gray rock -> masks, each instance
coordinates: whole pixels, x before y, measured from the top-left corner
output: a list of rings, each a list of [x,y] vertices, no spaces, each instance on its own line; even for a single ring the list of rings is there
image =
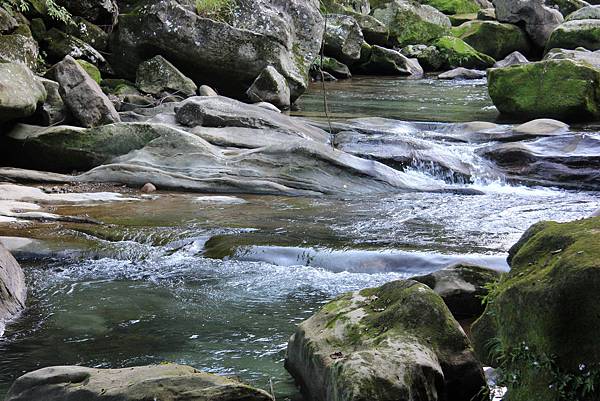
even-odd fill
[[[342,79],[348,79],[352,77],[351,71],[348,66],[340,62],[335,59],[324,56],[321,64],[321,58],[317,58],[314,65],[311,68],[311,75],[314,79],[318,79],[322,77],[320,77],[321,69],[337,78]]]
[[[559,10],[563,16],[567,16],[572,13],[582,8],[590,6],[589,2],[582,0],[545,0],[546,5],[550,6]]]
[[[370,74],[391,75],[408,76],[417,78],[423,76],[423,70],[417,59],[410,59],[399,52],[394,50],[388,49],[378,46],[373,46],[370,58],[368,62],[356,67],[358,71]]]
[[[545,5],[544,0],[493,0],[494,5],[498,21],[516,24],[524,24],[525,30],[536,45],[540,47],[544,47],[553,30],[563,22],[563,17],[560,12]]]
[[[267,66],[256,79],[247,91],[246,93],[251,102],[266,102],[271,103],[277,107],[283,109],[290,109],[291,101],[290,89],[286,80],[273,66]]]
[[[92,47],[100,52],[107,52],[108,50],[109,35],[103,29],[81,17],[75,16],[73,19],[74,24],[66,24],[65,29],[66,33],[80,39]]]
[[[443,57],[437,47],[424,45],[410,45],[401,49],[401,53],[407,57],[417,59],[425,71],[439,71],[445,62]]]
[[[217,92],[209,86],[207,85],[203,85],[199,88],[198,92],[200,96],[219,96]]]
[[[2,7],[0,7],[0,34],[10,33],[19,25],[16,19]]]
[[[38,106],[42,104],[46,98],[47,94],[45,89],[41,82],[39,82],[31,71],[24,64],[10,63],[0,63],[0,123],[30,116],[34,114]]]
[[[589,5],[591,6],[584,7],[570,14],[565,18],[565,22],[577,20],[596,19],[600,19],[600,5]]]
[[[492,8],[484,8],[478,11],[477,15],[477,19],[479,20],[486,21],[493,21],[497,20],[496,16],[496,12],[492,4]]]
[[[49,60],[54,61],[59,61],[68,56],[78,59],[84,60],[98,67],[98,69],[104,73],[110,74],[113,72],[112,69],[102,54],[82,40],[67,34],[55,28],[51,28],[44,36],[42,40],[45,49],[48,55]]]
[[[411,279],[422,283],[428,286],[442,298],[455,318],[459,320],[477,318],[484,312],[485,306],[481,300],[490,292],[486,286],[499,279],[500,273],[486,268],[469,265],[457,265],[423,276],[412,277]]]
[[[466,400],[475,399],[485,385],[483,372],[466,336],[440,297],[425,285],[411,280],[391,282],[381,287],[359,291],[341,296],[327,304],[312,317],[300,324],[288,344],[285,366],[301,385],[310,400],[342,401],[375,400],[385,401],[400,400]]]
[[[486,77],[486,72],[479,70],[468,69],[461,67],[448,71],[438,75],[438,79],[447,80],[461,79],[466,80],[481,79]]]
[[[520,125],[514,128],[513,132],[518,135],[539,136],[560,135],[566,133],[569,129],[569,125],[557,120],[547,119],[536,119]]]
[[[502,68],[507,67],[513,65],[526,64],[530,61],[523,55],[520,52],[516,51],[507,56],[502,60],[496,62],[493,67],[496,68]]]
[[[57,82],[43,78],[38,78],[42,83],[47,93],[47,97],[41,108],[38,109],[42,124],[48,126],[68,123],[67,122],[70,116],[69,111],[62,98],[59,91],[60,86]]]
[[[58,0],[57,3],[63,6],[74,15],[82,17],[98,25],[104,25],[113,26],[119,13],[119,9],[115,0]]]
[[[74,118],[84,127],[92,127],[119,122],[120,118],[112,103],[102,91],[100,87],[72,57],[67,56],[64,60],[54,66],[48,73],[48,77],[59,83],[61,95]]]
[[[600,209],[599,209],[593,213],[592,214],[590,217],[600,217]]]
[[[546,45],[546,50],[556,49],[575,49],[581,47],[592,51],[600,49],[600,19],[577,19],[564,22],[553,31]]]
[[[195,82],[210,85],[220,93],[244,99],[246,90],[267,66],[271,65],[285,77],[290,87],[292,102],[304,92],[308,83],[308,69],[320,51],[320,42],[313,39],[322,37],[324,28],[323,19],[319,11],[317,0],[293,0],[282,2],[275,0],[259,0],[248,2],[240,2],[229,24],[200,17],[195,10],[174,0],[151,0],[131,13],[119,15],[119,24],[112,36],[112,63],[122,77],[131,79],[140,63],[160,53]]]
[[[545,55],[544,60],[569,60],[580,61],[590,65],[596,68],[596,69],[600,69],[600,50],[595,51],[593,52],[586,49],[577,49],[573,50],[561,49],[553,49]]]
[[[60,401],[71,400],[102,401],[116,400],[127,401],[160,400],[182,401],[195,400],[228,401],[272,401],[272,397],[267,393],[234,380],[212,374],[200,372],[191,367],[171,364],[119,369],[95,369],[77,366],[67,366],[49,367],[32,372],[18,378],[9,390],[6,401]]]
[[[324,38],[325,54],[347,64],[350,64],[359,60],[361,56],[361,50],[364,37],[361,29],[356,20],[351,16],[336,14],[330,14],[326,16],[327,23],[327,27]]]
[[[27,292],[24,274],[19,265],[12,255],[0,243],[0,337],[4,332],[6,323],[18,315],[25,307]]]
[[[281,110],[272,104],[267,102],[259,102],[254,104],[255,106],[259,107],[275,112],[281,113]]]
[[[31,69],[35,69],[37,67],[39,52],[38,44],[33,38],[18,34],[13,34],[11,35],[0,35],[0,63],[21,63]]]
[[[198,88],[194,82],[183,74],[172,64],[160,55],[140,64],[137,71],[136,82],[137,87],[144,92],[154,95],[159,95],[163,93],[174,93],[186,97],[195,95]]]

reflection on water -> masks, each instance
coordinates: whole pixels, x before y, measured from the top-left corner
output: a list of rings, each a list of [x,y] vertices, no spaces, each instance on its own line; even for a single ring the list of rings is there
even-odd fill
[[[350,80],[344,80],[326,83],[327,96],[331,117],[336,120],[361,117],[381,117],[412,121],[458,122],[477,121],[495,121],[499,116],[488,95],[486,80],[462,81],[448,81],[433,79],[416,80],[391,77],[355,77]],[[307,93],[302,96],[298,103],[299,110],[292,114],[314,118],[324,118],[322,83],[312,83]]]

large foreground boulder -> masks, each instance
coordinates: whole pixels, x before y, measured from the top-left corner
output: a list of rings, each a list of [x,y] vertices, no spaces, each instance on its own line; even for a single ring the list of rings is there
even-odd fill
[[[0,243],[0,337],[4,333],[5,325],[7,321],[13,318],[25,308],[25,304],[27,293],[24,274],[19,265],[12,255]]]
[[[247,90],[263,70],[270,65],[277,69],[288,81],[293,102],[304,91],[308,82],[308,71],[320,48],[320,41],[313,39],[322,37],[324,28],[323,19],[319,11],[317,0],[294,0],[287,2],[264,0],[240,3],[227,24],[197,15],[196,9],[175,0],[152,0],[137,8],[133,12],[119,15],[119,24],[112,37],[113,67],[123,76],[132,80],[140,63],[160,54],[198,84],[207,84],[213,87],[220,93],[234,97],[243,98]]]
[[[600,349],[597,345],[597,335],[600,330],[600,316],[597,296],[600,285],[600,218],[596,217],[567,223],[545,222],[539,223],[530,228],[509,252],[509,259],[512,269],[499,283],[491,296],[484,316],[472,327],[478,353],[493,362],[503,362],[502,367],[509,389],[507,401],[550,401],[567,400],[590,401],[597,400],[597,388],[588,386],[600,375]]]
[[[559,11],[550,7],[545,4],[544,0],[493,0],[497,19],[501,22],[506,22],[523,26],[535,45],[539,47],[544,47],[553,30],[563,22],[563,16]]]
[[[440,297],[425,285],[410,280],[392,282],[378,288],[369,289],[344,295],[329,303],[309,319],[301,324],[289,341],[285,366],[301,385],[310,400],[341,401],[377,400],[382,401],[429,401],[478,400],[485,383],[481,367],[475,358],[468,339]]]
[[[138,401],[155,400],[188,401],[192,400],[205,401],[271,401],[272,397],[267,393],[234,380],[198,371],[191,367],[172,364],[159,365],[120,369],[97,369],[75,366],[64,366],[44,368],[27,374],[18,378],[9,390],[6,401],[73,401],[77,400],[96,401]]]
[[[47,94],[43,85],[25,65],[18,63],[0,63],[0,124],[9,121],[33,115],[38,107],[43,103],[46,98]]]
[[[600,70],[587,62],[568,59],[554,59],[533,63],[489,70],[488,77],[489,93],[495,105],[502,114],[525,119],[542,118],[553,118],[563,121],[592,120],[600,117],[599,91],[600,81]]]
[[[83,127],[94,127],[121,121],[118,113],[109,99],[102,91],[98,84],[84,69],[78,62],[68,55],[64,60],[54,66],[47,74],[53,80],[59,83],[61,95],[65,103],[69,108],[72,115]]]

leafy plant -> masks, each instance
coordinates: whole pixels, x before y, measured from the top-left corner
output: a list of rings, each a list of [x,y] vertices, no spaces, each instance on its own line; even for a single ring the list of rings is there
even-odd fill
[[[222,22],[229,23],[235,11],[237,5],[235,0],[196,0],[196,8],[198,15]]]
[[[0,6],[12,13],[17,12],[26,12],[33,8],[33,9],[42,14],[46,14],[56,20],[68,24],[74,23],[71,14],[63,7],[59,5],[53,0],[0,0]]]

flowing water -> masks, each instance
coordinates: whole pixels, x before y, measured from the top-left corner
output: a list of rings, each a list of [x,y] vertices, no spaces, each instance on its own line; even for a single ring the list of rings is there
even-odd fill
[[[195,194],[164,193],[135,201],[85,206],[56,207],[59,213],[87,216],[105,225],[55,224],[25,228],[18,231],[0,228],[0,235],[23,235],[40,239],[16,252],[27,274],[30,288],[29,309],[10,327],[0,343],[0,398],[14,379],[25,372],[50,365],[75,364],[98,367],[122,367],[170,361],[221,374],[235,376],[267,390],[272,384],[278,399],[300,399],[300,395],[283,366],[286,344],[296,325],[337,294],[432,271],[459,262],[471,262],[506,271],[506,253],[527,227],[540,220],[571,220],[587,216],[600,206],[598,193],[507,185],[501,178],[482,177],[467,186],[483,193],[479,195],[452,193],[407,193],[355,198],[299,198],[264,196],[217,197]],[[454,121],[496,118],[481,84],[453,84],[381,79],[361,79],[346,83],[329,99],[337,117],[373,116]],[[448,179],[416,164],[407,171],[417,179]],[[301,104],[305,115],[317,110],[318,93],[310,92]],[[423,104],[421,111],[410,105],[425,92],[441,101]]]

